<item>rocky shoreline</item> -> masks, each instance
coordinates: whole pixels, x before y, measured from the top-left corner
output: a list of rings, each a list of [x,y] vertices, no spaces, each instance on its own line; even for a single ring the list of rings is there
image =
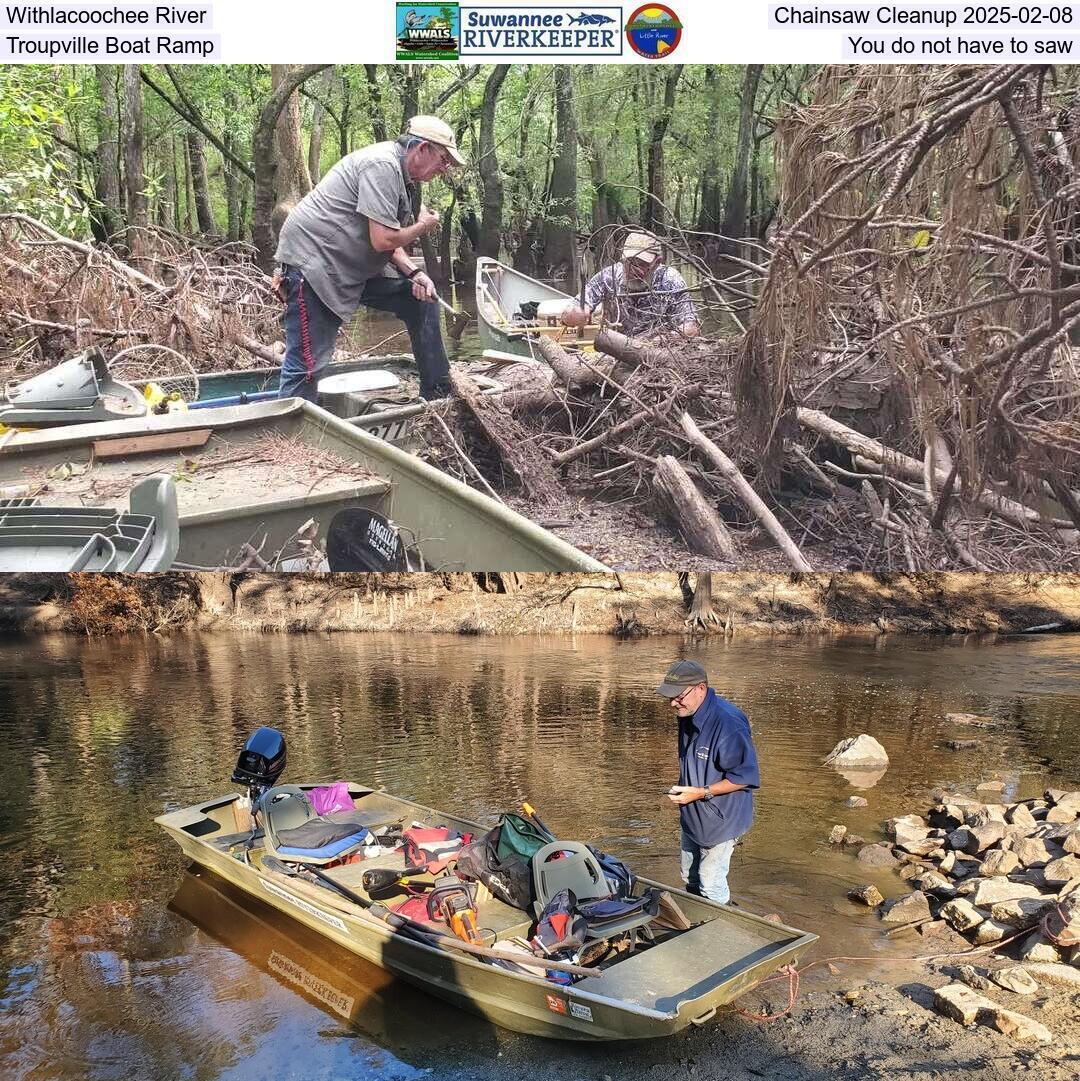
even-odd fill
[[[939,986],[923,988],[928,1006],[966,1027],[985,1024],[1018,1043],[1050,1045],[1080,1061],[1077,1021],[1080,1002],[1080,790],[1048,789],[1039,797],[1003,802],[1004,782],[979,784],[975,797],[941,789],[932,793],[929,809],[889,819],[883,826],[887,840],[860,845],[855,858],[862,869],[890,869],[913,889],[887,902],[873,882],[854,887],[848,895],[852,903],[876,909],[889,934],[919,932],[932,956],[925,959],[934,975],[947,981]],[[835,826],[828,839],[834,845],[852,841],[843,825]],[[991,724],[992,719],[964,716],[969,724]]]

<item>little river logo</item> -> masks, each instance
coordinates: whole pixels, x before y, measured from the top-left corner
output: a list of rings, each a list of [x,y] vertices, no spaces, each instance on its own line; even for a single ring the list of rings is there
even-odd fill
[[[540,57],[621,56],[623,51],[621,28],[623,8],[616,6],[581,6],[541,5],[529,6],[461,5],[460,57]]]
[[[460,24],[459,4],[455,3],[400,3],[396,4],[396,60],[457,60],[459,56]]]
[[[649,59],[658,59],[669,55],[677,46],[681,39],[683,27],[678,17],[671,8],[663,4],[647,4],[635,9],[626,26],[627,40],[636,54]]]

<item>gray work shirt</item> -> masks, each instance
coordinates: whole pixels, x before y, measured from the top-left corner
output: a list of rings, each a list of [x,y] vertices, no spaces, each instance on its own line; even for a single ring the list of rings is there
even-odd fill
[[[275,261],[297,266],[322,302],[344,321],[349,320],[358,307],[367,280],[383,274],[392,253],[375,251],[370,242],[369,219],[392,229],[405,227],[413,222],[410,193],[404,166],[405,150],[398,142],[382,142],[358,150],[341,159],[289,214],[280,232]]]

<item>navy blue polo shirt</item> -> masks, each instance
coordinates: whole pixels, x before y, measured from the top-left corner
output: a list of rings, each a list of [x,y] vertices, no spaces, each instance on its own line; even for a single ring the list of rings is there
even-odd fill
[[[711,847],[738,837],[749,831],[753,816],[753,789],[760,786],[759,767],[748,720],[743,712],[709,688],[702,704],[693,716],[679,719],[680,786],[704,787],[725,780],[748,787],[741,790],[686,804],[680,808],[682,829],[692,841],[703,847]]]

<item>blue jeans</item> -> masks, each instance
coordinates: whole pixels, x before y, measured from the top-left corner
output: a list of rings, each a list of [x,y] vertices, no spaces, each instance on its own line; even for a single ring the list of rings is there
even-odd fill
[[[736,843],[735,838],[710,847],[699,846],[684,831],[681,836],[681,867],[682,877],[689,892],[723,904],[730,903],[730,894],[727,878],[732,854]]]
[[[286,298],[283,319],[286,347],[279,383],[278,398],[297,397],[316,402],[319,377],[332,359],[334,343],[343,321],[324,304],[296,267],[283,266],[283,282]],[[407,279],[377,277],[367,281],[361,300],[362,305],[397,315],[406,325],[420,377],[420,393],[425,400],[442,397],[449,393],[449,364],[442,340],[437,303],[417,300],[412,294],[412,285]]]

